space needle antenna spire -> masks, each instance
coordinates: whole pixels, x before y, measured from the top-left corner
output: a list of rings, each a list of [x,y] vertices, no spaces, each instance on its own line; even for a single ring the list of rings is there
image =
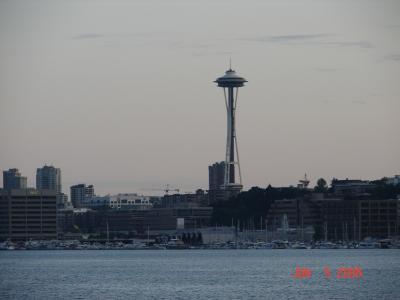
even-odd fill
[[[247,80],[242,77],[238,76],[234,70],[232,70],[231,59],[230,57],[229,64],[229,68],[222,77],[217,78],[216,83],[224,89],[224,93],[227,112],[227,129],[226,152],[225,159],[224,182],[222,188],[225,192],[225,199],[227,199],[231,196],[236,194],[242,190],[242,180],[237,143],[236,124],[235,120],[236,114],[236,109],[239,87],[243,87]],[[239,172],[239,180],[236,179],[235,165]]]

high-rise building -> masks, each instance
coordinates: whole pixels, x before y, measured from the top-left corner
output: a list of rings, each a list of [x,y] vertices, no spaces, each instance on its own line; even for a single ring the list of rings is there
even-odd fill
[[[3,187],[5,190],[20,189],[26,189],[27,187],[27,177],[22,176],[17,168],[13,168],[8,170],[3,171]]]
[[[57,206],[56,192],[49,190],[39,190],[31,189],[8,190],[0,190],[0,240],[4,240],[8,239],[15,240],[44,239],[57,239]]]
[[[225,170],[225,165],[226,165],[224,161],[220,162],[217,162],[212,165],[208,167],[209,175],[209,202],[212,203],[216,202],[219,200],[220,196],[223,196],[221,192],[222,192],[224,186]]]
[[[79,184],[70,187],[70,191],[71,191],[70,197],[72,204],[74,208],[81,208],[88,198],[90,198],[94,197],[94,189],[93,185],[90,185],[86,186],[86,184]]]
[[[46,166],[37,169],[36,176],[36,187],[39,191],[43,189],[56,191],[59,195],[62,191],[61,178],[61,170],[58,168],[53,167],[55,166]]]

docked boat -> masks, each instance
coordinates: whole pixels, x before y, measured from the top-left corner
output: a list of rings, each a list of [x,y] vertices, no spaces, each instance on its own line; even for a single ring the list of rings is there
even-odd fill
[[[189,246],[183,243],[181,240],[177,239],[172,239],[165,245],[166,249],[189,249]]]
[[[318,244],[316,244],[315,248],[322,249],[339,249],[339,246],[337,244],[330,242],[322,242]]]
[[[272,249],[287,249],[288,247],[288,242],[286,241],[276,240],[271,242],[272,246]]]
[[[308,249],[308,247],[303,243],[295,243],[291,245],[290,248],[293,249]]]
[[[359,243],[358,249],[374,249],[379,248],[379,243],[371,241],[363,241]]]

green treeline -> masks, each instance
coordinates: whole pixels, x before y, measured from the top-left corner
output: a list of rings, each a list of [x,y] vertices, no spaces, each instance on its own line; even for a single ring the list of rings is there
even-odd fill
[[[264,222],[271,204],[276,200],[285,199],[292,199],[304,196],[313,192],[322,192],[326,194],[332,193],[332,189],[327,187],[325,180],[320,179],[313,190],[294,187],[275,187],[269,186],[266,188],[254,187],[247,191],[243,192],[227,201],[218,203],[213,205],[214,209],[213,214],[213,224],[229,226],[238,222],[243,226],[244,225],[254,228],[258,228],[265,226]],[[395,186],[385,184],[383,180],[377,180],[370,182],[376,184],[375,188],[369,191],[368,195],[361,195],[365,199],[394,199],[400,196],[400,185]],[[355,197],[349,197],[345,196],[344,199],[350,199]]]
[[[265,225],[260,222],[264,222],[271,204],[276,200],[285,199],[291,199],[303,196],[303,195],[311,193],[309,190],[301,189],[294,187],[281,187],[277,188],[270,186],[266,188],[254,187],[247,191],[241,193],[236,197],[234,197],[227,201],[219,203],[214,205],[213,219],[213,223],[220,225],[231,226],[232,220],[236,224],[237,220],[242,224],[251,224],[250,226],[257,228]]]

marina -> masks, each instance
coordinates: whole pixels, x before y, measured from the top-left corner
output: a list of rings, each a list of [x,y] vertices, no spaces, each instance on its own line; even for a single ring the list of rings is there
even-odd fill
[[[366,240],[359,242],[355,241],[349,242],[318,242],[314,243],[300,242],[290,242],[283,240],[274,240],[270,242],[265,242],[261,241],[255,242],[246,241],[236,242],[231,241],[225,242],[216,242],[208,244],[198,245],[189,245],[184,243],[180,240],[175,238],[163,243],[146,242],[133,240],[129,242],[115,241],[104,242],[92,241],[66,240],[65,241],[59,240],[41,241],[41,240],[18,242],[7,241],[0,243],[0,250],[182,250],[206,250],[249,249],[291,249],[295,250],[318,249],[400,249],[400,241],[387,239],[379,240]]]

